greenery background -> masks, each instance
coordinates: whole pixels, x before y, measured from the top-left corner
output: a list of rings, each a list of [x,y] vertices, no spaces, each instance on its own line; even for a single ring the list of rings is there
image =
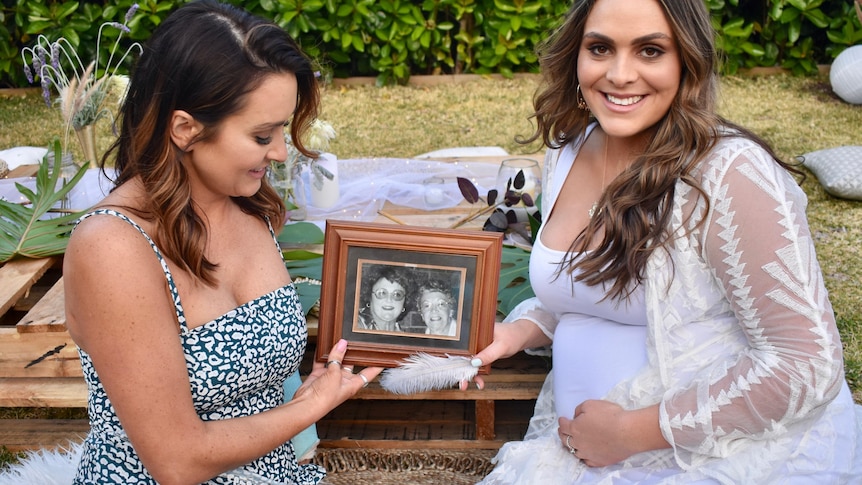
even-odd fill
[[[535,46],[560,22],[572,1],[554,0],[226,0],[282,25],[319,64],[326,77],[374,76],[380,84],[405,83],[411,75],[450,73],[505,74],[537,71]],[[724,57],[723,72],[732,74],[741,68],[780,66],[798,74],[815,74],[819,64],[829,64],[844,48],[862,42],[862,27],[853,6],[855,0],[706,0]],[[23,87],[27,85],[22,69],[21,48],[33,45],[38,34],[53,40],[64,35],[85,61],[93,58],[99,26],[106,21],[122,22],[124,15],[135,2],[141,8],[128,23],[131,30],[120,45],[147,39],[155,26],[173,10],[188,0],[99,0],[84,2],[69,0],[10,0],[0,3],[0,87]],[[103,42],[99,55],[106,60],[113,42]],[[119,32],[115,29],[104,29],[104,40],[112,41]]]

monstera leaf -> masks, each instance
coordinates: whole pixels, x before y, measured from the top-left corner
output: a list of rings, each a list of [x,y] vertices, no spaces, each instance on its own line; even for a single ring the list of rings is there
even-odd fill
[[[530,252],[518,247],[507,245],[503,247],[498,292],[498,311],[503,315],[508,315],[515,306],[526,299],[534,296],[529,279],[529,264]]]
[[[0,199],[0,263],[8,261],[15,257],[39,258],[61,254],[65,252],[72,224],[82,213],[72,213],[53,218],[44,218],[45,214],[59,201],[65,197],[84,175],[87,169],[86,165],[82,166],[71,180],[63,182],[62,186],[58,187],[62,157],[60,141],[55,140],[53,144],[54,166],[49,168],[49,156],[45,156],[40,164],[36,179],[36,192],[17,182],[17,190],[29,200],[28,204],[18,204]]]

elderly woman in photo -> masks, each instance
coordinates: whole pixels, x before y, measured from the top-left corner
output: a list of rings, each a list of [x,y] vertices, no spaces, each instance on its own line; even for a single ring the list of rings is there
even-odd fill
[[[404,331],[400,326],[400,322],[406,310],[406,299],[409,286],[409,281],[406,268],[388,265],[369,265],[367,272],[362,278],[360,297],[361,306],[358,317],[358,325],[360,329],[397,332]]]
[[[452,296],[451,289],[443,280],[431,279],[422,284],[417,291],[416,306],[426,327],[425,334],[433,335],[456,336],[457,326],[454,316],[455,302]]]

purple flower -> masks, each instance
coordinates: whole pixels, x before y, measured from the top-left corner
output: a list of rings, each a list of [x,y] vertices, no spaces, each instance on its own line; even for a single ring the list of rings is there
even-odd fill
[[[51,63],[52,67],[56,70],[60,70],[59,62],[60,52],[60,48],[59,43],[53,43],[51,46]]]
[[[24,72],[27,79],[31,85],[34,81],[33,75],[31,70],[29,66],[25,62],[24,67]]]
[[[41,79],[42,94],[47,106],[50,107],[51,103],[50,84],[44,75]]]
[[[117,22],[108,22],[107,24],[110,26],[114,27],[126,33],[130,33],[130,29],[125,25]]]
[[[136,3],[129,8],[130,9],[126,12],[124,22],[126,24],[130,21],[137,11],[139,7],[140,6]]]

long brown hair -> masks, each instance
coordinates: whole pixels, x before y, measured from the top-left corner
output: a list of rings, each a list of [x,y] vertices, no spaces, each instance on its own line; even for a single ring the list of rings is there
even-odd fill
[[[706,198],[703,189],[692,173],[721,137],[729,133],[746,137],[758,143],[781,165],[795,173],[799,172],[779,159],[767,143],[749,131],[724,119],[716,113],[718,78],[716,72],[717,60],[710,18],[702,0],[658,0],[673,30],[679,49],[682,67],[680,88],[669,110],[659,122],[644,152],[606,188],[598,203],[599,210],[572,243],[558,271],[558,276],[564,272],[589,285],[608,285],[607,297],[624,299],[643,281],[646,265],[653,251],[667,247],[670,242],[669,228],[675,185],[680,179]],[[525,143],[541,138],[547,148],[559,148],[584,136],[592,119],[587,111],[578,109],[575,93],[578,85],[577,63],[586,22],[592,8],[598,0],[579,0],[574,3],[563,24],[539,47],[543,81],[534,100],[536,131]],[[584,251],[594,237],[603,232],[598,245],[591,251]]]
[[[276,73],[294,73],[298,83],[297,106],[290,125],[290,133],[298,149],[306,155],[315,156],[302,145],[302,135],[318,115],[320,94],[311,63],[291,37],[277,25],[232,6],[209,0],[201,0],[183,6],[173,13],[154,31],[132,74],[128,93],[121,111],[120,136],[102,159],[103,170],[111,152],[116,151],[116,173],[115,188],[135,177],[140,177],[147,197],[135,213],[155,223],[155,242],[167,257],[207,284],[213,284],[216,265],[204,257],[207,235],[205,222],[195,209],[191,196],[188,173],[182,163],[183,149],[173,143],[169,134],[169,120],[175,110],[185,110],[205,127],[196,142],[214,136],[222,120],[242,109],[249,93],[258,87],[266,76]],[[260,190],[251,197],[237,197],[233,199],[244,212],[266,219],[280,227],[286,212],[280,197],[268,183],[264,182]]]

